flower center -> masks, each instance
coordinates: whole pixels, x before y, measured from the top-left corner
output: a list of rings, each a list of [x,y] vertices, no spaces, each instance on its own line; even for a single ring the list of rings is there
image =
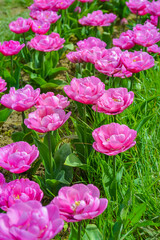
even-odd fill
[[[116,102],[121,102],[121,100],[119,99],[111,98]]]
[[[75,213],[76,212],[76,208],[80,205],[81,201],[75,201],[74,205],[73,203],[72,205],[72,209]]]

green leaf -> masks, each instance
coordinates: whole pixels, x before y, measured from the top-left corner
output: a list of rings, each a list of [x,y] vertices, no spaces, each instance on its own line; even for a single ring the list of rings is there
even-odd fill
[[[133,226],[137,223],[138,223],[141,218],[141,217],[146,210],[146,203],[142,203],[144,204],[140,204],[132,210],[133,211],[129,214],[127,218],[129,223]]]
[[[138,122],[139,123],[135,126],[135,130],[137,131],[138,134],[139,131],[147,121],[151,119],[155,114],[155,113],[151,115],[146,117]]]
[[[66,159],[65,163],[63,164],[71,167],[79,167],[82,168],[80,167],[84,168],[88,166],[87,165],[82,163],[80,160],[75,154],[71,153]]]
[[[20,131],[22,132],[16,132],[12,133],[12,136],[11,137],[14,143],[15,142],[22,141],[25,134],[23,133],[25,132]]]
[[[103,240],[103,237],[101,233],[97,227],[96,225],[92,224],[88,224],[85,230],[85,233],[83,237],[83,240]]]
[[[6,108],[0,111],[0,126],[4,125],[3,124],[8,118],[12,112],[13,110]]]
[[[66,71],[69,69],[65,67],[57,67],[59,68],[54,68],[50,69],[50,70],[47,75],[47,76],[51,76],[52,75],[60,72],[61,71]]]
[[[47,83],[43,78],[39,77],[31,77],[31,79],[39,85],[41,85],[39,86],[43,85]]]
[[[78,232],[76,228],[75,228],[73,223],[71,223],[71,230],[68,240],[77,240],[77,238]]]
[[[74,46],[73,43],[68,43],[70,44],[65,45],[65,49],[66,48],[70,50],[74,50]],[[76,19],[76,21],[77,21],[77,20]]]

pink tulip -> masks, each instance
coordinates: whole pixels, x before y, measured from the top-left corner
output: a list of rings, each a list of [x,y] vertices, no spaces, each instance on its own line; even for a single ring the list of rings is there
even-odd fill
[[[52,204],[44,207],[42,205],[39,201],[33,200],[26,202],[18,202],[8,209],[7,213],[3,214],[2,212],[0,215],[0,239],[3,240],[50,240],[54,238],[56,234],[58,234],[63,228],[64,223],[62,219],[60,219],[59,211],[57,207]]]
[[[160,54],[160,46],[159,48],[157,44],[156,44],[154,45],[153,45],[147,48],[147,51],[150,52],[154,53],[158,53],[159,56]]]
[[[29,43],[28,41],[28,46],[31,48],[33,48],[39,51],[46,52],[56,51],[62,48],[63,48],[63,43],[65,42],[64,38],[60,38],[59,34],[55,33],[53,33],[49,35],[38,35],[33,38]]]
[[[0,175],[0,189],[2,184],[3,185],[5,183],[5,179],[3,174],[1,172]]]
[[[133,29],[134,30],[133,37],[135,43],[145,47],[147,47],[151,46],[156,43],[160,41],[160,33],[157,31],[160,29],[158,29],[153,25],[150,23],[146,23],[145,25],[141,25],[141,24],[136,25]]]
[[[0,93],[5,91],[7,88],[6,89],[7,82],[6,84],[5,80],[0,77]]]
[[[19,201],[26,202],[32,200],[34,200],[41,201],[43,197],[43,193],[38,184],[33,181],[28,180],[30,179],[25,179],[21,178],[23,179],[17,179],[8,183],[4,183],[0,185],[0,196],[1,194],[0,201],[0,208],[5,211],[17,202],[21,202]]]
[[[74,10],[74,12],[81,13],[81,7],[77,6]]]
[[[128,106],[132,104],[134,97],[134,93],[132,92],[127,92],[129,91],[125,88],[113,88],[106,90],[102,96],[98,99],[96,105],[95,105],[91,108],[95,111],[109,115],[114,115],[119,114],[125,110]]]
[[[32,20],[31,26],[31,30],[35,33],[39,34],[43,34],[47,33],[50,28],[50,23],[49,21],[39,20],[34,20],[33,22]]]
[[[91,48],[79,50],[81,51],[81,59],[85,62],[89,62],[93,64],[97,63],[98,59],[99,60],[104,58],[108,51],[107,49],[97,47],[93,47]]]
[[[10,30],[15,33],[18,34],[24,33],[28,31],[29,31],[31,23],[31,19],[25,19],[21,17],[19,18],[15,21],[11,22],[9,25]]]
[[[136,73],[141,71],[146,70],[154,66],[154,58],[152,56],[145,52],[139,51],[129,52],[126,50],[121,56],[121,60],[124,65],[128,71],[133,72],[131,73]]]
[[[10,56],[18,54],[20,51],[25,45],[26,44],[19,45],[21,44],[17,41],[9,40],[11,41],[6,42],[8,41],[4,41],[2,45],[0,42],[0,52],[5,56]]]
[[[129,2],[126,2],[126,4],[132,13],[140,15],[144,15],[148,13],[148,7],[147,9],[149,2],[146,0],[129,0]]]
[[[74,52],[69,52],[66,56],[70,62],[71,61],[73,63],[79,63],[83,62],[81,55],[81,51],[78,51]]]
[[[150,20],[148,20],[144,23],[148,23],[148,22],[155,26],[159,25],[158,24],[158,16],[150,16]]]
[[[120,36],[119,39],[113,39],[113,45],[115,45],[115,46],[120,48],[123,49],[127,50],[133,48],[135,45],[133,35],[134,34],[133,31],[129,30],[127,32],[123,32]]]
[[[52,106],[53,108],[62,109],[67,108],[65,107],[69,106],[70,102],[69,102],[67,97],[63,97],[65,96],[59,94],[55,96],[53,92],[47,92],[46,94],[44,93],[40,95],[36,104],[36,106],[37,108],[43,106]]]
[[[29,114],[27,119],[24,120],[24,124],[30,129],[32,129],[38,132],[43,133],[51,131],[54,131],[60,127],[67,121],[71,114],[71,112],[69,112],[66,114],[65,115],[65,111],[61,109],[56,109],[51,106],[39,106],[37,110]]]
[[[96,11],[95,11],[91,13],[88,13],[87,17],[85,16],[80,19],[79,18],[79,22],[81,25],[98,26],[110,26],[112,22],[114,22],[117,17],[115,14],[111,13],[107,14],[108,13],[102,14],[104,13],[100,10]]]
[[[147,9],[148,7],[148,13],[155,16],[160,16],[160,0],[156,1],[153,0],[152,2],[149,2]]]
[[[49,10],[51,11],[47,10],[43,11],[38,11],[39,10],[35,11],[31,11],[30,13],[30,16],[35,19],[43,21],[47,21],[51,23],[55,23],[61,16],[62,15],[58,15],[56,12]]]
[[[60,217],[67,222],[78,222],[87,219],[92,219],[103,213],[107,207],[109,201],[105,198],[98,198],[100,197],[100,193],[98,188],[92,184],[85,185],[83,184],[76,184],[70,187],[62,187],[59,191],[58,196],[53,199],[51,203],[52,206],[52,204],[58,207],[60,212]]]
[[[94,47],[105,48],[107,45],[105,42],[97,38],[93,37],[89,37],[89,38],[82,40],[78,42],[77,41],[77,46],[78,46],[80,50],[85,49],[90,49]]]
[[[55,5],[55,7],[62,10],[62,9],[66,9],[76,0],[62,0],[64,1],[60,0],[56,0]]]
[[[137,134],[138,133],[134,130],[125,125],[121,125],[117,123],[113,123],[106,125],[102,125],[102,126],[98,128],[93,131],[92,135],[95,141],[93,144],[93,148],[97,151],[102,153],[106,155],[116,155],[127,150],[135,145],[137,143],[133,140],[136,138]]]
[[[8,170],[13,173],[21,173],[26,171],[31,167],[30,165],[38,158],[39,154],[39,152],[36,146],[34,145],[30,146],[27,142],[19,141],[21,142],[16,142],[5,146],[1,148],[0,149],[0,166],[5,169]]]
[[[84,104],[94,104],[100,96],[104,93],[105,89],[105,84],[101,82],[102,81],[98,78],[93,76],[89,77],[82,78],[76,79],[78,78],[73,78],[70,84],[71,85],[66,85],[64,88],[65,93],[72,99],[76,101],[80,102]]]
[[[55,0],[34,0],[34,5],[35,7],[43,10],[47,10],[50,9],[55,6]]]
[[[127,25],[128,24],[128,20],[126,18],[122,18],[120,22],[121,25]]]
[[[19,112],[20,112],[24,111],[30,108],[35,105],[40,94],[40,90],[39,88],[35,90],[33,88],[31,85],[26,85],[25,87],[21,89],[15,90],[15,88],[13,87],[10,88],[9,94],[7,94],[3,95],[0,102],[1,102],[1,104],[8,108],[15,110]]]
[[[109,76],[111,76],[120,70],[121,70],[121,56],[122,52],[121,52],[120,48],[116,47],[114,47],[110,49],[105,49],[104,52],[103,57],[102,57],[98,60],[97,60],[95,64],[95,68],[100,72]]]

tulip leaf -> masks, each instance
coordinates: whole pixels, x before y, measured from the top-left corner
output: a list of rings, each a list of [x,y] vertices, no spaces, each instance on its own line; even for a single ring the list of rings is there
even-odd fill
[[[80,160],[75,154],[71,153],[66,159],[65,163],[64,164],[64,165],[72,167],[84,167],[88,165],[82,163]]]
[[[127,224],[126,222],[126,226],[129,222],[133,227],[136,223],[138,223],[141,218],[141,217],[146,210],[146,203],[141,203],[143,204],[140,204],[133,209],[131,213],[127,216],[128,222]]]
[[[51,75],[56,74],[60,72],[61,71],[66,71],[69,69],[65,67],[57,67],[59,68],[54,68],[50,69],[50,70],[47,75],[48,76],[53,76]]]
[[[85,230],[85,233],[83,237],[83,240],[103,240],[103,237],[101,233],[97,227],[96,225],[92,224],[88,224]]]
[[[0,111],[0,126],[4,125],[3,124],[8,118],[12,112],[12,110],[7,108],[6,108]]]
[[[77,240],[78,232],[73,223],[71,223],[71,230],[68,240]]]
[[[43,85],[47,83],[43,78],[39,77],[31,77],[31,79],[39,85],[41,85],[39,86]]]
[[[20,131],[21,132],[16,132],[12,133],[12,136],[11,137],[14,143],[15,142],[22,141],[25,134],[24,132]]]

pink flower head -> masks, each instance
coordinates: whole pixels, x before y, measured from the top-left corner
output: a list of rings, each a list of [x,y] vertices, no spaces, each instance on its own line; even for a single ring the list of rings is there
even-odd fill
[[[51,23],[55,23],[61,16],[62,15],[59,15],[55,12],[50,10],[50,11],[48,10],[44,10],[46,11],[32,11],[30,12],[30,16],[35,19],[43,21],[47,21]]]
[[[55,0],[34,0],[34,7],[44,10],[53,9],[51,8],[55,6]]]
[[[74,78],[73,78],[70,84],[71,85],[66,85],[64,88],[65,93],[72,99],[76,101],[80,102],[84,104],[94,104],[100,96],[104,93],[105,89],[105,85],[99,78],[92,76],[91,77],[79,78],[80,79]]]
[[[79,63],[83,62],[83,60],[81,56],[82,52],[81,51],[78,51],[74,52],[69,52],[66,56],[70,62],[71,61],[73,63]]]
[[[105,42],[97,38],[93,37],[89,37],[89,38],[82,40],[78,42],[77,41],[77,46],[78,46],[80,50],[85,49],[89,49],[94,47],[105,48],[107,45]]]
[[[21,44],[17,41],[9,40],[11,41],[4,41],[2,45],[0,42],[0,52],[5,56],[10,56],[18,54],[25,45],[26,44],[19,45]]]
[[[33,38],[29,43],[28,41],[28,46],[31,48],[33,48],[39,51],[46,52],[56,51],[62,48],[63,48],[63,43],[65,42],[64,38],[60,38],[59,34],[55,33],[53,33],[49,35],[38,35]]]
[[[6,89],[7,82],[6,84],[5,80],[0,77],[0,92],[4,92],[7,88]]]
[[[110,49],[106,49],[105,48],[103,57],[96,61],[95,66],[96,69],[100,72],[106,75],[111,76],[120,70],[121,70],[121,56],[122,52],[121,52],[120,48],[116,47],[114,47]]]
[[[160,0],[156,1],[153,0],[151,3],[150,1],[147,7],[148,9],[148,13],[155,16],[160,16]]]
[[[38,158],[39,154],[39,152],[36,146],[34,145],[30,146],[27,142],[19,141],[21,142],[16,142],[5,146],[1,148],[0,149],[0,166],[5,169],[8,170],[13,173],[21,173],[26,171],[31,167],[30,165]]]
[[[134,40],[135,43],[145,47],[147,47],[151,46],[156,43],[160,41],[160,33],[157,31],[160,29],[158,29],[153,25],[151,23],[147,23],[144,25],[140,25],[142,24],[135,25],[137,26],[133,28],[134,30],[133,36]]]
[[[11,22],[9,25],[10,30],[15,33],[18,34],[24,33],[28,31],[29,31],[31,23],[31,19],[25,19],[21,17],[19,18],[15,21]]]
[[[55,96],[53,92],[47,92],[46,94],[44,93],[40,95],[36,104],[36,106],[37,108],[43,106],[52,106],[53,108],[62,109],[67,108],[65,107],[69,106],[70,102],[69,102],[67,97],[63,97],[65,96],[59,94]]]
[[[81,13],[81,9],[78,5],[74,10],[74,12]]]
[[[56,234],[58,234],[63,228],[64,223],[62,219],[60,219],[59,211],[57,207],[52,204],[43,207],[41,203],[35,200],[32,200],[27,202],[18,202],[11,206],[5,214],[1,213],[0,216],[0,239],[3,240],[17,240],[15,239],[22,240],[50,240],[54,238]]]
[[[158,16],[150,16],[150,20],[148,20],[144,23],[148,23],[149,22],[155,26],[159,25],[158,24]]]
[[[123,49],[127,50],[130,49],[135,46],[133,35],[133,31],[129,30],[127,32],[123,32],[120,36],[119,39],[113,39],[113,45],[115,45],[115,46],[120,48]]]
[[[92,135],[95,141],[93,144],[93,148],[97,151],[107,155],[116,155],[127,150],[132,147],[136,144],[136,141],[133,140],[137,137],[137,132],[134,130],[125,125],[121,125],[117,123],[113,123],[106,125],[102,125],[102,126],[98,128],[93,131]]]
[[[14,204],[21,201],[26,202],[30,200],[34,200],[41,201],[43,197],[43,193],[40,188],[38,184],[33,181],[28,180],[30,179],[25,179],[21,178],[23,179],[17,179],[8,183],[4,183],[0,185],[0,208],[5,211],[9,208]]]
[[[64,1],[60,0],[56,0],[55,7],[62,10],[62,9],[66,9],[76,0],[62,0]]]
[[[147,51],[150,52],[154,53],[158,53],[159,56],[160,54],[160,46],[159,48],[157,44],[156,44],[154,45],[153,45],[147,48]]]
[[[51,203],[59,208],[61,218],[67,222],[78,222],[87,219],[92,219],[103,213],[107,207],[109,201],[105,198],[98,198],[100,197],[100,193],[98,188],[92,184],[85,185],[83,184],[76,184],[70,187],[63,187],[59,190],[58,195],[58,196],[53,199]]]
[[[93,64],[94,64],[99,60],[104,57],[105,57],[106,53],[107,55],[108,50],[103,48],[103,49],[98,47],[95,47],[91,48],[80,50],[81,52],[81,59],[85,62],[89,62]]]
[[[50,23],[49,21],[39,20],[34,20],[33,22],[32,20],[31,26],[31,30],[35,33],[39,34],[43,34],[47,33],[50,28]]]
[[[120,22],[121,25],[127,25],[128,24],[128,20],[126,18],[122,18]]]
[[[112,22],[114,22],[117,17],[115,14],[111,13],[107,14],[108,13],[102,14],[104,13],[100,10],[96,11],[95,11],[91,13],[88,13],[87,17],[85,16],[80,19],[79,18],[79,22],[81,25],[98,26],[110,26]]]
[[[25,125],[30,129],[32,129],[38,132],[43,133],[51,131],[54,131],[60,127],[67,121],[71,114],[71,112],[69,112],[66,114],[65,115],[65,111],[61,109],[56,109],[51,106],[39,106],[37,110],[29,114],[27,119],[24,120]]]
[[[139,51],[129,52],[126,50],[121,56],[121,60],[124,65],[128,71],[133,72],[131,73],[136,73],[141,71],[146,70],[154,66],[154,58],[152,56],[145,52]]]
[[[1,104],[8,108],[15,110],[19,112],[20,112],[24,111],[30,108],[35,105],[40,94],[40,90],[39,88],[35,90],[33,88],[31,85],[26,85],[25,87],[21,89],[15,90],[15,88],[13,87],[10,88],[9,94],[7,94],[3,95],[0,102],[1,102]]]
[[[98,99],[96,105],[95,105],[91,108],[95,111],[109,115],[116,115],[124,111],[128,106],[132,104],[134,98],[134,94],[132,91],[128,92],[129,91],[125,88],[112,88],[107,90],[106,90],[102,96]]]
[[[126,2],[126,4],[132,13],[142,15],[144,15],[148,13],[148,7],[147,9],[149,2],[146,0],[129,0],[129,2]]]

